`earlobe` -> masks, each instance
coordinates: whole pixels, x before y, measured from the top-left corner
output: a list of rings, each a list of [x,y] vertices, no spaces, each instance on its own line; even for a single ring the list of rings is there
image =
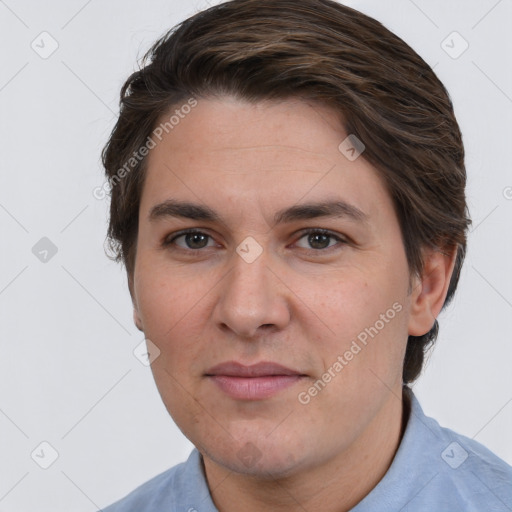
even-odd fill
[[[409,335],[417,336],[421,336],[427,333],[432,327],[444,304],[455,263],[457,252],[457,248],[455,247],[444,252],[434,249],[428,249],[424,250],[424,268],[422,276],[415,281],[411,294],[411,303],[408,330]]]
[[[134,323],[138,329],[139,331],[143,332],[142,322],[138,313],[137,309],[134,306],[133,313],[133,317]]]
[[[143,328],[141,319],[139,315],[136,303],[134,292],[134,286],[133,274],[128,274],[128,286],[133,306],[133,320],[135,325],[139,331],[143,332]]]

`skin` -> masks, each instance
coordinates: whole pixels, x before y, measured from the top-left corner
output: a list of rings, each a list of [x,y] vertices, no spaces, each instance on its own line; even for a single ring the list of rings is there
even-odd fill
[[[165,406],[180,429],[202,452],[206,477],[215,503],[220,511],[297,510],[349,511],[383,478],[399,445],[403,410],[401,377],[407,336],[424,334],[430,329],[444,302],[456,254],[425,251],[425,275],[410,277],[399,226],[389,194],[375,169],[362,156],[350,162],[337,147],[347,136],[333,110],[297,100],[251,104],[229,97],[198,99],[198,105],[150,151],[146,178],[141,199],[135,269],[129,281],[134,307],[134,322],[161,351],[151,368]],[[237,400],[226,395],[204,373],[214,365],[232,359],[248,365],[261,361],[273,361],[306,375],[295,384],[264,400]],[[273,226],[275,212],[298,203],[341,198],[366,213],[366,223],[347,218],[313,218]],[[306,405],[297,400],[348,350],[359,333],[370,327],[397,302],[402,308]],[[210,207],[222,217],[222,223],[170,217],[149,221],[151,207],[170,198],[189,201]],[[249,236],[256,240],[263,253],[249,264],[235,250]],[[198,228],[207,238],[182,237],[163,248],[162,243],[187,228]],[[348,242],[309,236],[300,230],[322,227]]]

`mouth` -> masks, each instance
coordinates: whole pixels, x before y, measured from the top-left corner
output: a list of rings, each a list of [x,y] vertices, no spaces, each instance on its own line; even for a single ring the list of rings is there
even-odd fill
[[[204,375],[209,379],[222,391],[233,399],[246,400],[262,400],[270,397],[292,386],[308,376],[300,372],[272,362],[261,362],[253,365],[247,366],[234,361],[229,361],[215,366],[208,370]]]

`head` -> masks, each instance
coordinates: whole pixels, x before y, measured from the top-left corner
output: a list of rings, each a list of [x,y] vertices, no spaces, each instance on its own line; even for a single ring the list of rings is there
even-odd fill
[[[276,457],[267,467],[286,469],[291,465],[312,463],[312,453],[328,455],[333,446],[314,446],[301,458],[296,452],[315,427],[321,443],[333,427],[348,433],[337,447],[347,447],[387,399],[389,389],[414,382],[421,370],[425,352],[438,336],[437,315],[453,298],[464,258],[469,221],[465,199],[464,149],[449,94],[428,65],[402,40],[373,19],[330,0],[232,0],[195,15],[167,33],[147,52],[140,69],[131,75],[122,88],[120,116],[102,155],[111,190],[109,238],[115,259],[125,263],[136,324],[162,352],[151,366],[165,405],[186,436],[214,457],[215,446],[227,445],[229,436],[242,446],[264,438],[263,448]],[[273,360],[303,373],[300,380],[276,395],[259,401],[238,401],[214,387],[206,373],[213,365],[230,360],[245,362]],[[280,435],[270,436],[277,411],[301,412],[306,428],[295,420]],[[326,217],[309,206],[324,202],[343,202],[340,217]],[[329,425],[324,416],[337,410],[345,412]],[[332,233],[304,234],[303,229],[320,227]],[[180,231],[193,228],[201,233],[178,236]]]

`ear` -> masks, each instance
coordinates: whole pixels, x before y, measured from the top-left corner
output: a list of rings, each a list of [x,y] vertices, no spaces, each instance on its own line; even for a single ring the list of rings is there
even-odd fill
[[[446,249],[446,252],[442,252],[438,249],[429,248],[423,250],[424,264],[424,268],[422,276],[413,280],[413,288],[411,294],[411,302],[408,329],[409,335],[417,336],[421,336],[427,333],[433,327],[435,320],[440,312],[444,303],[455,264],[457,252],[457,247]]]
[[[134,323],[138,329],[139,331],[143,332],[142,322],[139,314],[138,309],[137,303],[135,299],[133,283],[133,275],[128,275],[128,286],[133,306],[133,317]]]

